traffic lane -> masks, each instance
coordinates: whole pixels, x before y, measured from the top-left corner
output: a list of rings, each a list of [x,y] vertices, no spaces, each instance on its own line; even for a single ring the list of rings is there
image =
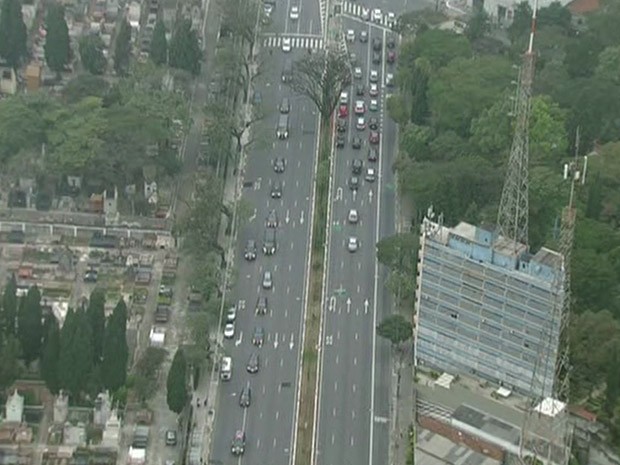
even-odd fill
[[[321,29],[320,6],[319,0],[297,0],[299,1],[301,13],[300,18],[301,25],[300,30],[301,33],[310,34],[321,34]]]

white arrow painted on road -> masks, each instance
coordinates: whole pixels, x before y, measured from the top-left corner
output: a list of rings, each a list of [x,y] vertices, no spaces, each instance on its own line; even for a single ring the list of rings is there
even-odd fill
[[[372,189],[371,191],[370,189],[368,196],[369,194],[369,202],[372,203],[373,193]]]
[[[277,348],[278,346],[278,335],[276,332],[275,337],[274,344],[274,348]]]
[[[257,209],[254,209],[253,214],[250,216],[249,221],[250,222],[251,222],[255,220],[257,216]]]
[[[285,220],[286,224],[288,224],[290,220],[290,212],[288,209],[286,212]]]
[[[369,303],[368,299],[367,298],[364,302],[365,315],[366,314],[368,313]]]
[[[291,336],[289,344],[289,348],[292,350],[294,346],[294,333],[291,333]]]
[[[350,313],[351,304],[351,300],[350,297],[348,297],[346,302],[347,308],[347,313]]]
[[[238,338],[235,342],[235,346],[239,346],[241,343],[243,338],[243,334],[244,333],[240,332],[239,339]]]
[[[331,296],[329,300],[329,310],[333,312],[335,309],[336,302],[336,298],[335,296]]]
[[[258,177],[260,178],[257,178],[254,184],[254,189],[256,190],[260,190],[261,186],[262,178]]]
[[[304,212],[303,210],[301,211],[300,224],[302,224],[304,223]]]
[[[353,197],[353,201],[357,200],[356,199],[356,197],[357,191],[355,190],[354,189],[352,193]]]
[[[335,201],[342,200],[343,195],[343,191],[342,187],[338,187],[336,191]]]

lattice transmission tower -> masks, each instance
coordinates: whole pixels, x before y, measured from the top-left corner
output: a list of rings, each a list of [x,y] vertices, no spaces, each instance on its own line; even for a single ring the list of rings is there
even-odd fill
[[[533,44],[536,22],[537,0],[533,12],[528,48],[523,57],[520,69],[516,95],[513,112],[515,116],[515,130],[510,152],[505,180],[501,197],[497,223],[499,234],[518,243],[528,245],[528,228],[529,206],[528,194],[529,184],[529,120],[531,105],[532,86],[535,68],[535,57],[533,49]]]

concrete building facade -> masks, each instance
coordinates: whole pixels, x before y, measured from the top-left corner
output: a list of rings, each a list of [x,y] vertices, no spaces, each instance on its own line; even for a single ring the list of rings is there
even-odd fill
[[[451,375],[466,374],[530,396],[543,397],[552,395],[555,363],[557,358],[560,326],[560,307],[563,297],[562,260],[560,254],[544,248],[532,255],[525,245],[516,243],[487,230],[463,222],[451,229],[425,218],[423,225],[419,257],[416,298],[415,363]]]

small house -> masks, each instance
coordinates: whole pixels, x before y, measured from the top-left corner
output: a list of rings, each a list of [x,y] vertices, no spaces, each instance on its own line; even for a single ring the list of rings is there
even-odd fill
[[[0,67],[0,94],[13,95],[17,93],[17,77],[15,71],[10,67]]]
[[[34,92],[39,90],[41,86],[42,80],[42,68],[40,64],[32,63],[28,65],[25,72],[26,88],[28,92]]]

